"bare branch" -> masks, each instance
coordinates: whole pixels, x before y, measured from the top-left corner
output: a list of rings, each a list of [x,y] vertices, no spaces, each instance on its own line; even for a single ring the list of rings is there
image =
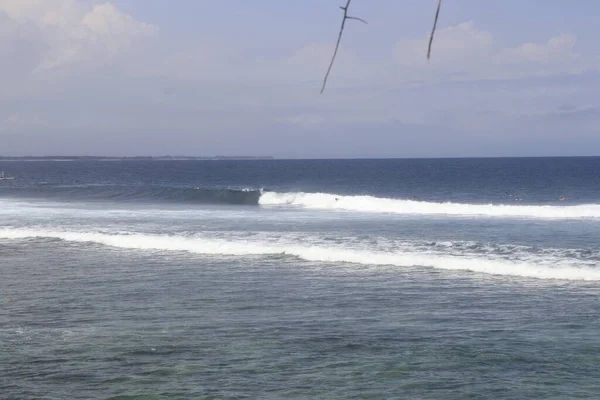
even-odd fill
[[[427,57],[428,61],[430,58],[431,50],[435,32],[438,20],[440,10],[441,6],[441,0],[438,0],[438,2],[434,20],[434,22],[428,45]]]
[[[360,21],[366,24],[368,23],[366,21],[356,17],[349,16],[347,15],[349,6],[350,6],[351,0],[347,0],[346,6],[340,6],[344,13],[341,25],[336,44],[331,61],[327,70],[320,93],[322,94],[325,89],[329,75],[330,73],[336,57],[344,30],[346,20],[351,19]]]
[[[360,21],[366,24],[368,24],[368,22],[363,19],[355,17],[349,16],[347,16],[346,19],[351,19]]]

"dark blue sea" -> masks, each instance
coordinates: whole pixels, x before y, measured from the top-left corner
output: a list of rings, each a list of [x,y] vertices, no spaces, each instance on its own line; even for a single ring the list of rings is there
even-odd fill
[[[599,399],[600,392],[600,158],[580,158],[440,159],[389,160],[117,161],[3,161],[0,168],[15,180],[0,180],[0,399]]]

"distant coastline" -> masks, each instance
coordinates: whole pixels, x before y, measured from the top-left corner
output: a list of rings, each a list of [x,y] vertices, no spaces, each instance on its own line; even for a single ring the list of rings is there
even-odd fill
[[[271,156],[211,156],[207,157],[191,156],[127,156],[123,157],[105,156],[0,156],[0,161],[95,161],[117,161],[140,160],[156,161],[167,160],[271,160],[275,158]]]

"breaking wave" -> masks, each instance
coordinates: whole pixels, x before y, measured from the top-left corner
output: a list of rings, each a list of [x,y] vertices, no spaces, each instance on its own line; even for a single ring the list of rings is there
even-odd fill
[[[567,219],[600,218],[600,205],[596,204],[567,206],[543,205],[519,205],[440,203],[364,196],[342,196],[324,193],[305,193],[301,192],[293,193],[264,192],[259,199],[259,204],[266,206],[294,206],[308,209],[350,211],[376,213],[410,214],[417,215],[474,216],[539,218],[552,219]]]
[[[63,200],[102,200],[124,202],[162,202],[192,204],[243,205],[271,207],[292,207],[310,210],[358,212],[365,213],[385,213],[411,215],[503,217],[554,219],[600,219],[600,204],[568,205],[472,204],[462,203],[417,201],[404,199],[384,198],[367,195],[339,195],[327,193],[277,192],[264,189],[248,188],[194,187],[179,187],[151,185],[130,186],[124,185],[97,185],[39,185],[35,187],[19,188],[4,188],[0,193],[4,197],[28,197]]]
[[[518,257],[512,260],[505,257],[467,254],[463,256],[451,254],[419,252],[406,249],[399,249],[387,251],[342,247],[333,247],[300,242],[288,243],[265,241],[255,241],[197,237],[142,234],[111,234],[92,232],[59,231],[6,228],[0,230],[0,238],[15,240],[38,238],[55,239],[72,242],[93,243],[114,247],[129,249],[163,251],[175,251],[209,255],[239,256],[262,255],[280,255],[294,257],[308,261],[404,267],[425,267],[448,270],[458,270],[489,274],[542,279],[587,281],[600,281],[600,272],[595,263],[547,255],[543,257]]]

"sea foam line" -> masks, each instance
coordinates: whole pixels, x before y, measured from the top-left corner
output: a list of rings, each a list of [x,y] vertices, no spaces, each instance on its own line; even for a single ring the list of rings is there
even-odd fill
[[[197,254],[239,256],[258,255],[289,255],[308,261],[406,267],[417,266],[448,270],[460,270],[497,275],[503,275],[542,279],[600,281],[600,269],[570,265],[552,266],[520,260],[515,261],[472,257],[461,257],[453,255],[437,255],[414,252],[377,252],[355,249],[305,245],[301,244],[296,245],[253,242],[240,240],[236,241],[190,237],[140,234],[108,234],[89,232],[75,232],[17,229],[0,229],[0,238],[16,240],[35,238],[51,238],[84,243],[89,242],[114,247],[140,250],[183,251]]]
[[[568,206],[538,205],[505,205],[483,204],[441,203],[374,197],[375,196],[346,196],[324,193],[309,193],[299,192],[293,193],[263,192],[259,200],[259,204],[265,206],[295,206],[308,209],[351,211],[375,213],[385,213],[423,215],[481,216],[556,219],[569,219],[600,218],[600,205],[595,204]]]

